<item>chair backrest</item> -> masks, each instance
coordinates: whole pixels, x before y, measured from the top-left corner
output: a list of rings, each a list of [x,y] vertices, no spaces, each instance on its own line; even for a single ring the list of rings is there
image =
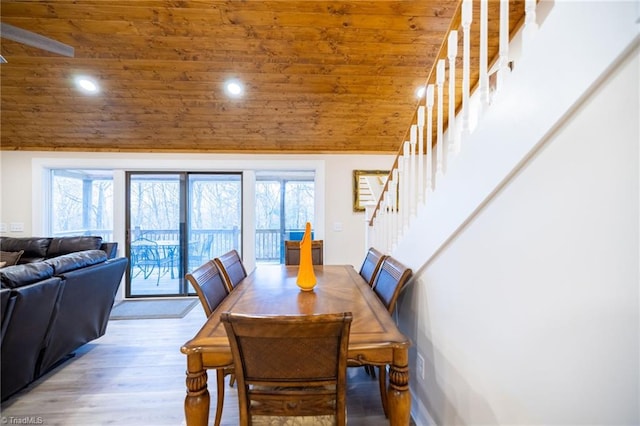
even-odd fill
[[[250,424],[251,415],[290,416],[315,416],[334,415],[336,425],[344,425],[346,421],[346,377],[348,341],[352,317],[351,312],[305,316],[250,316],[223,312],[220,317],[229,338],[238,386],[241,425]]]
[[[158,242],[144,238],[140,238],[135,240],[131,241],[130,246],[132,254],[134,253],[145,260],[156,260],[159,256]]]
[[[186,274],[186,278],[191,284],[195,290],[204,309],[206,315],[208,318],[216,308],[229,293],[227,286],[219,270],[213,261],[208,261],[191,272]]]
[[[408,281],[412,274],[412,270],[401,263],[389,255],[383,261],[379,271],[374,281],[372,288],[379,298],[387,308],[389,313],[393,313],[397,299],[404,284]]]
[[[221,256],[215,258],[214,261],[223,276],[228,289],[230,291],[243,279],[247,276],[246,270],[239,255],[239,253],[234,249]]]
[[[285,240],[285,265],[300,265],[300,241]],[[312,240],[312,265],[323,265],[323,240]]]
[[[372,286],[383,261],[387,256],[371,246],[368,251],[366,256],[360,269],[359,274]]]

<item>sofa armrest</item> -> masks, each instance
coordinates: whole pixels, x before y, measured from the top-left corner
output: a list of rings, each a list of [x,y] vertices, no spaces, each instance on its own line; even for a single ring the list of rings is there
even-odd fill
[[[104,251],[107,255],[107,259],[112,259],[116,258],[117,254],[118,244],[117,242],[103,242],[101,245],[100,249]]]

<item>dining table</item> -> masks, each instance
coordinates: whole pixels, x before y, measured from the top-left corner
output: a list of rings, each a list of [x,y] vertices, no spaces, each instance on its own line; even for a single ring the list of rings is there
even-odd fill
[[[373,365],[389,367],[387,391],[389,425],[408,426],[410,419],[410,406],[408,352],[411,342],[399,329],[389,312],[368,284],[351,265],[313,265],[317,283],[311,291],[303,291],[296,284],[298,266],[263,264],[258,266],[235,287],[207,319],[203,326],[192,339],[188,340],[180,349],[187,359],[186,395],[184,405],[187,426],[203,426],[208,424],[210,399],[207,387],[207,370],[233,366],[233,360],[228,339],[220,318],[222,311],[252,315],[310,315],[343,312],[351,312],[353,316],[349,338],[348,355],[348,366]]]

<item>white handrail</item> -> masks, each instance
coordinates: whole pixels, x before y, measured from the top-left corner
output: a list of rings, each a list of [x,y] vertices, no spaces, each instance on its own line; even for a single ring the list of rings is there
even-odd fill
[[[448,33],[446,48],[446,59],[437,60],[435,84],[426,84],[425,104],[418,106],[415,123],[410,126],[409,141],[403,141],[402,150],[390,174],[387,184],[367,225],[368,244],[390,253],[403,235],[407,233],[421,206],[429,202],[431,192],[437,190],[439,180],[443,178],[450,164],[464,147],[462,143],[471,133],[471,118],[476,122],[481,118],[472,115],[469,74],[471,69],[470,56],[471,26],[474,0],[462,0],[460,24],[462,28],[463,46],[463,73],[461,118],[456,117],[455,111],[456,87],[456,59],[458,52],[458,31],[454,29]],[[483,114],[490,106],[491,90],[489,81],[487,57],[488,0],[477,0],[480,8],[479,41],[480,45],[479,76],[477,96]],[[509,27],[509,0],[500,0],[500,12],[497,89],[501,89],[510,70],[508,57]],[[526,0],[525,15],[525,26],[526,38],[530,39],[538,26],[535,19],[536,0]],[[447,129],[444,128],[444,98],[443,89],[448,82],[448,110]],[[436,123],[435,158],[434,154],[433,127],[435,119]],[[448,76],[446,72],[447,61],[449,70]]]

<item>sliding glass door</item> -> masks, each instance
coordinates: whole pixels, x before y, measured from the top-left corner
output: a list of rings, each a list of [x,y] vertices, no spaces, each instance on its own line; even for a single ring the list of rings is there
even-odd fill
[[[194,293],[184,278],[185,274],[207,261],[233,248],[241,250],[241,174],[127,172],[127,252],[130,262],[126,283],[126,297],[182,296]]]
[[[242,184],[240,174],[216,174],[192,173],[188,176],[188,207],[187,211],[188,223],[187,231],[188,251],[188,272],[207,261],[234,249],[241,253],[242,200],[241,192]]]

